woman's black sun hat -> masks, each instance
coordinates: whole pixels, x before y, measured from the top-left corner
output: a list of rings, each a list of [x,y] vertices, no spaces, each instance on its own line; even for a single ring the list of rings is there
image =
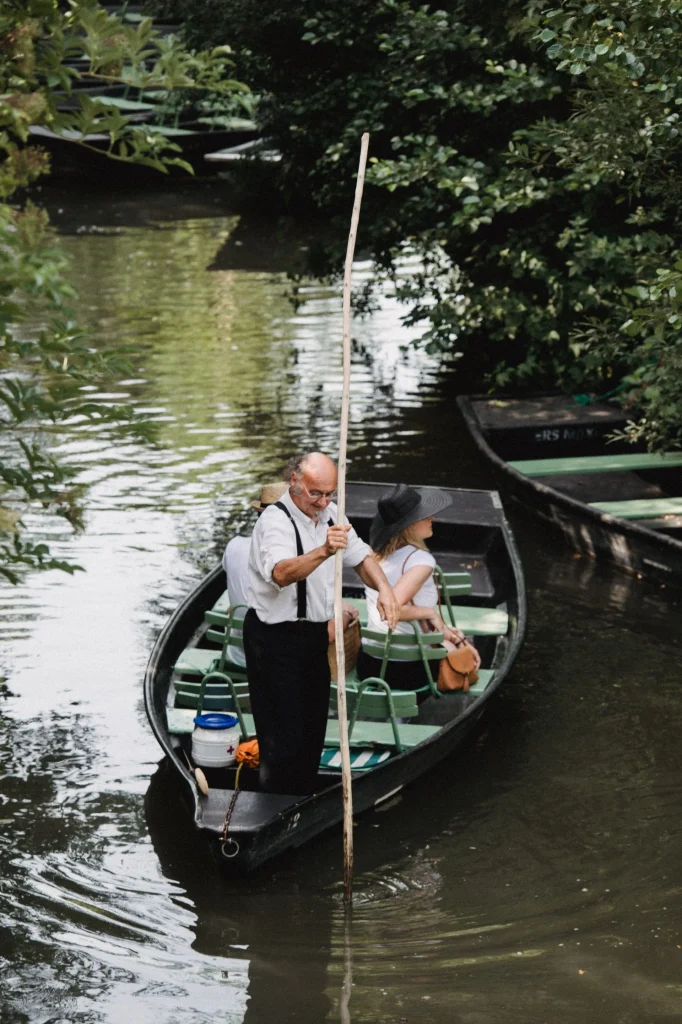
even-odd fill
[[[370,525],[370,544],[373,550],[380,551],[392,536],[419,520],[432,516],[450,505],[451,499],[438,489],[419,490],[404,484],[398,484],[392,490],[385,493],[378,499],[378,512]]]

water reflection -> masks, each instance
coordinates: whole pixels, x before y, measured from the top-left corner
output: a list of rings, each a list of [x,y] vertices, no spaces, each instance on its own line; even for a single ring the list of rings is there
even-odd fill
[[[243,1018],[246,1024],[277,1020],[324,1020],[331,1006],[327,991],[327,968],[330,955],[333,902],[316,871],[302,873],[277,869],[277,874],[266,873],[261,879],[232,881],[222,878],[207,841],[195,832],[188,815],[179,823],[177,808],[177,782],[173,772],[162,767],[152,780],[145,803],[149,833],[164,874],[181,885],[196,913],[193,950],[204,955],[237,958],[236,974],[245,979],[248,996]]]

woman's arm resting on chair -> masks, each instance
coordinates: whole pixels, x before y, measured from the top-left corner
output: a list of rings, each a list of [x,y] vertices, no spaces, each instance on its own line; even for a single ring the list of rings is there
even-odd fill
[[[401,605],[400,614],[400,621],[428,621],[434,631],[443,633],[446,640],[454,641],[460,638],[460,631],[453,631],[444,621],[436,608],[416,605],[409,603],[427,581],[433,572],[429,566],[415,566],[407,571],[398,582],[394,588],[394,592]]]

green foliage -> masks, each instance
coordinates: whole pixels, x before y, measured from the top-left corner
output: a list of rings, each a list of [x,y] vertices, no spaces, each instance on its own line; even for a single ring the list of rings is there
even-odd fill
[[[73,570],[78,567],[53,559],[46,545],[26,532],[21,516],[36,510],[59,515],[77,529],[82,523],[82,492],[73,482],[79,467],[63,464],[49,452],[57,429],[86,421],[109,420],[113,430],[140,431],[129,410],[83,399],[83,385],[99,384],[127,371],[126,352],[100,353],[89,344],[85,332],[71,321],[70,305],[75,295],[67,280],[68,263],[51,231],[46,213],[28,201],[18,205],[15,194],[49,171],[49,157],[35,144],[34,127],[69,137],[74,145],[89,148],[87,135],[96,132],[109,135],[108,157],[122,162],[141,164],[165,173],[172,165],[192,169],[177,155],[179,147],[143,125],[133,123],[107,98],[98,98],[76,88],[86,82],[160,90],[248,96],[247,88],[227,75],[229,47],[216,45],[210,52],[189,51],[176,36],[160,36],[148,18],[125,22],[90,0],[71,0],[67,5],[51,0],[5,0],[0,11],[0,201],[0,291],[0,576],[16,583],[29,568]]]
[[[166,173],[173,164],[191,171],[191,167],[175,155],[180,147],[145,126],[134,123],[106,98],[92,97],[73,88],[77,83],[118,84],[137,89],[183,90],[190,89],[226,94],[249,93],[246,86],[227,76],[229,46],[216,46],[209,52],[190,52],[176,35],[161,36],[148,17],[131,24],[101,7],[93,0],[71,0],[66,11],[51,0],[31,0],[27,3],[5,5],[0,18],[0,149],[7,155],[0,176],[0,195],[6,196],[47,169],[42,155],[34,158],[19,143],[28,143],[31,125],[46,127],[58,134],[74,133],[74,144],[92,149],[84,136],[99,131],[109,135],[108,155],[113,159],[144,164]],[[64,109],[60,101],[70,97],[76,101],[72,109]]]
[[[359,241],[373,252],[381,272],[393,275],[429,350],[463,351],[462,366],[486,375],[491,387],[561,389],[602,394],[616,390],[633,414],[632,437],[657,447],[682,444],[682,369],[677,308],[682,210],[679,119],[682,105],[680,0],[567,0],[552,7],[530,0],[507,0],[494,4],[444,0],[434,7],[409,0],[319,2],[313,7],[304,0],[201,0],[194,6],[191,30],[198,41],[229,19],[237,64],[269,99],[260,106],[264,132],[284,151],[285,190],[291,198],[306,195],[331,216],[340,210],[339,245],[321,269],[339,267],[361,132],[371,131],[371,162]],[[424,271],[405,283],[395,272],[406,251],[419,255]]]

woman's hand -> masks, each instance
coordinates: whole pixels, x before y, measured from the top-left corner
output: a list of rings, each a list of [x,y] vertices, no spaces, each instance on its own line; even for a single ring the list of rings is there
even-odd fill
[[[481,662],[481,658],[480,654],[476,648],[471,642],[467,640],[463,633],[459,630],[447,627],[444,631],[444,645],[449,651],[457,648],[462,649],[461,645],[464,643],[474,655],[476,672],[480,668]]]
[[[446,640],[456,644],[463,642],[465,639],[464,635],[460,630],[451,627],[443,623],[443,627],[442,631]]]
[[[432,632],[443,633],[444,637],[448,640],[448,633],[452,632],[446,624],[436,609],[435,608],[426,620],[429,624]]]

